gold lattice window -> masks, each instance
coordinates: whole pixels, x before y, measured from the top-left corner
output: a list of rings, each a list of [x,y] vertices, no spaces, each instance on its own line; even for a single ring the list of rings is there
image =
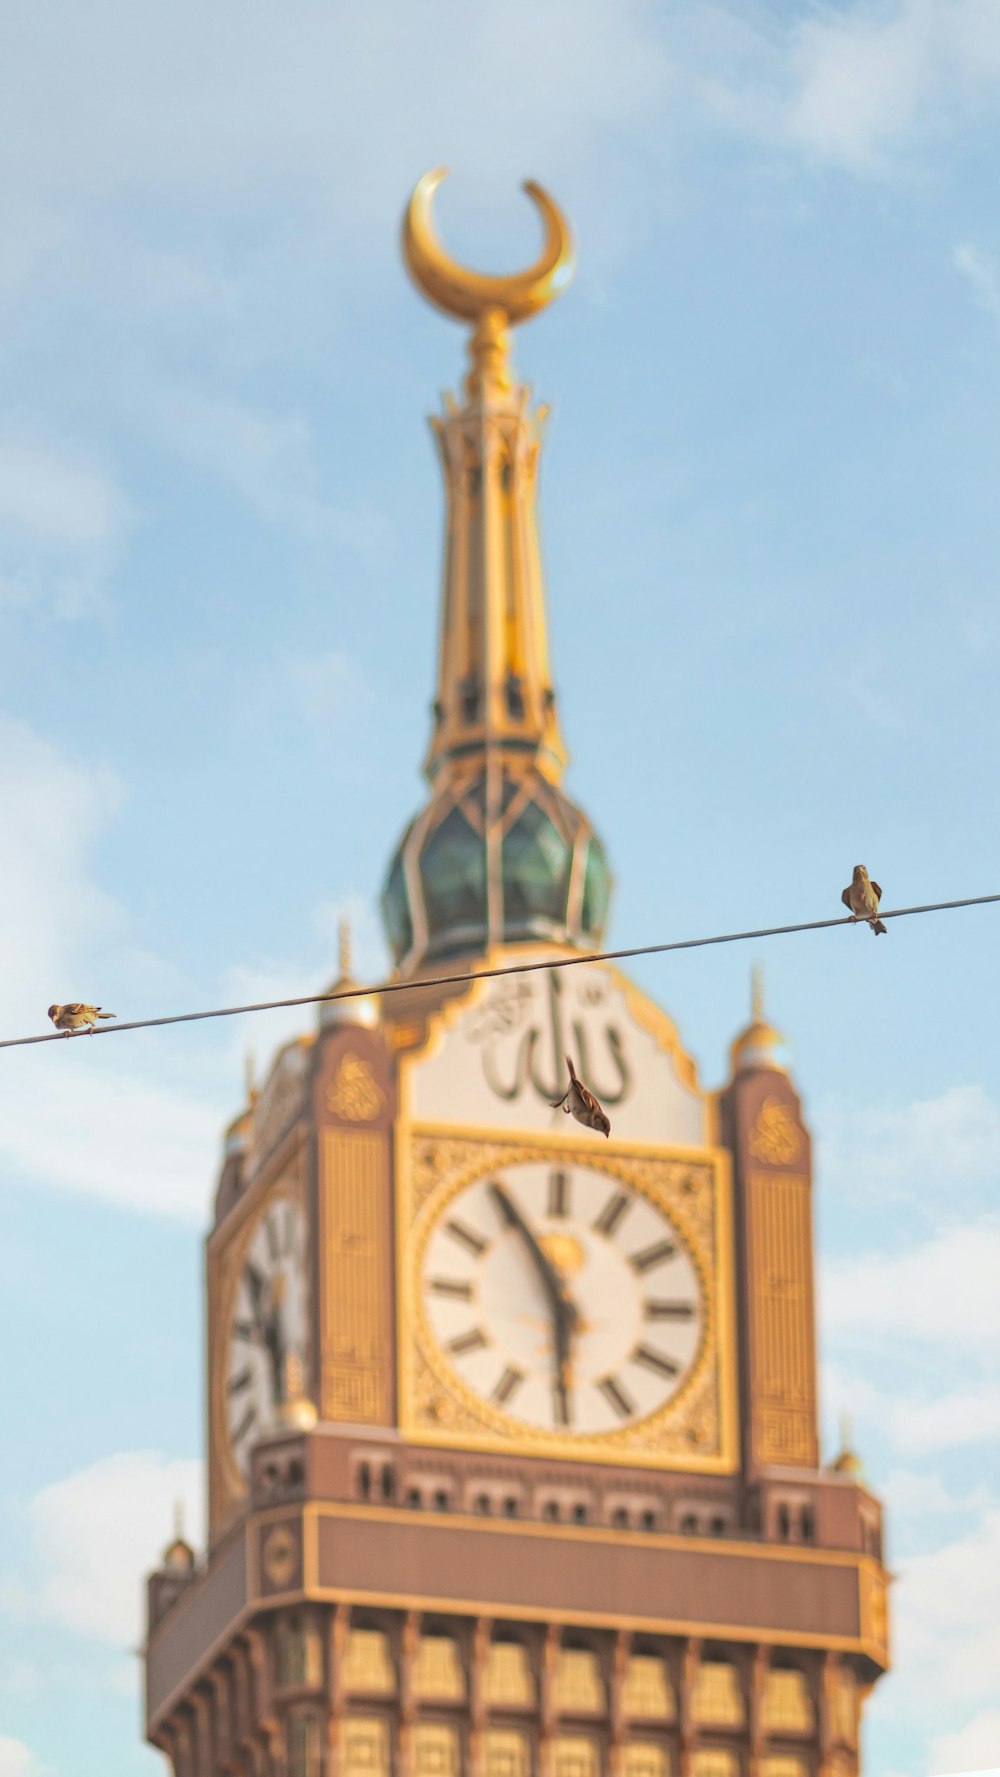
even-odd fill
[[[808,1767],[805,1760],[791,1756],[779,1755],[762,1758],[760,1765],[761,1777],[808,1777]]]
[[[535,1700],[535,1687],[527,1648],[519,1642],[493,1642],[489,1647],[483,1681],[483,1700],[488,1705],[533,1707]]]
[[[552,1765],[553,1777],[600,1777],[600,1761],[597,1745],[590,1739],[583,1736],[557,1736],[552,1743]]]
[[[622,1756],[622,1777],[670,1777],[670,1763],[669,1756],[665,1749],[651,1742],[631,1742],[624,1746]]]
[[[484,1733],[485,1777],[531,1777],[531,1757],[529,1743],[525,1734],[513,1731],[490,1729]]]
[[[589,1649],[564,1649],[559,1652],[554,1683],[554,1700],[556,1709],[563,1713],[602,1712],[605,1705],[604,1686],[600,1676],[597,1653]]]
[[[320,1777],[321,1767],[321,1721],[314,1712],[295,1710],[290,1713],[288,1720],[288,1777]]]
[[[412,1677],[413,1691],[417,1697],[459,1701],[465,1697],[465,1679],[456,1642],[450,1637],[442,1635],[423,1635],[420,1639]]]
[[[343,1684],[349,1692],[364,1691],[391,1695],[395,1689],[395,1673],[389,1651],[387,1635],[381,1631],[366,1629],[351,1629],[348,1634],[343,1666]]]
[[[340,1777],[390,1777],[389,1725],[378,1717],[348,1716],[341,1722],[340,1737]]]
[[[765,1732],[811,1733],[815,1724],[815,1714],[807,1680],[803,1672],[791,1669],[772,1669],[768,1674],[762,1705],[762,1727]]]
[[[445,1723],[419,1723],[413,1730],[413,1767],[416,1777],[460,1777],[461,1765],[459,1735],[456,1727]]]
[[[692,1760],[692,1777],[740,1777],[740,1760],[736,1753],[725,1749],[707,1748],[694,1753]]]
[[[830,1687],[831,1720],[834,1737],[853,1747],[857,1742],[857,1695],[854,1677],[849,1671],[841,1669],[833,1674]]]
[[[632,1719],[672,1719],[675,1713],[675,1697],[664,1659],[649,1655],[634,1655],[629,1659],[623,1691],[622,1702],[625,1714]]]
[[[717,1726],[741,1726],[744,1719],[744,1702],[736,1668],[727,1661],[706,1661],[699,1667],[694,1693],[694,1717],[697,1722]]]

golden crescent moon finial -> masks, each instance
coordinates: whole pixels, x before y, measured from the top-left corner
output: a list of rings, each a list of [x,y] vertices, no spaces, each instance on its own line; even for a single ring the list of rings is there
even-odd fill
[[[523,272],[507,275],[484,274],[460,265],[447,254],[439,241],[433,219],[433,197],[449,169],[439,167],[423,175],[414,190],[403,218],[402,239],[404,258],[415,283],[430,301],[448,314],[477,324],[488,310],[501,310],[511,325],[532,317],[563,291],[575,270],[575,248],[568,222],[552,198],[538,185],[530,180],[522,186],[541,214],[545,229],[544,245],[536,263]]]

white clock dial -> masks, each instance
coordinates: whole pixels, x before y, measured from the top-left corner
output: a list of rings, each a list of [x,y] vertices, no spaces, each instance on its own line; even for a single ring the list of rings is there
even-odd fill
[[[511,1165],[470,1184],[450,1200],[423,1247],[420,1284],[425,1316],[439,1353],[465,1388],[513,1421],[559,1435],[602,1435],[624,1428],[658,1411],[681,1389],[699,1356],[705,1319],[703,1292],[691,1252],[665,1212],[626,1184],[586,1166],[531,1162]]]
[[[232,1453],[241,1472],[247,1474],[250,1450],[259,1437],[275,1427],[290,1375],[300,1388],[308,1379],[309,1333],[305,1219],[301,1208],[285,1197],[271,1204],[259,1219],[243,1263],[230,1311],[224,1379],[226,1424]]]

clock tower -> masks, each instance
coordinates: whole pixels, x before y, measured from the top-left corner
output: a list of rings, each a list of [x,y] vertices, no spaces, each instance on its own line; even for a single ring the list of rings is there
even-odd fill
[[[209,1546],[203,1563],[178,1539],[148,1584],[147,1735],[185,1777],[855,1777],[862,1700],[889,1662],[881,1511],[849,1451],[822,1467],[817,1432],[810,1140],[779,1035],[766,1020],[759,986],[722,1090],[705,1089],[670,1017],[608,964],[568,965],[600,945],[611,884],[601,839],[560,783],[567,758],[549,668],[535,496],[544,415],[511,372],[508,334],[560,291],[573,269],[569,228],[547,193],[528,186],[546,230],[539,262],[510,278],[471,273],[445,254],[431,217],[438,172],[420,181],[403,222],[404,258],[424,295],[473,327],[465,390],[432,423],[444,472],[447,514],[440,644],[425,803],[398,841],[382,901],[400,992],[321,1003],[316,1029],[285,1046],[228,1130],[207,1253]],[[610,1113],[609,1139],[552,1108],[567,1086],[567,1055]],[[519,962],[552,965],[491,980],[426,980]],[[335,988],[353,986],[346,943]]]

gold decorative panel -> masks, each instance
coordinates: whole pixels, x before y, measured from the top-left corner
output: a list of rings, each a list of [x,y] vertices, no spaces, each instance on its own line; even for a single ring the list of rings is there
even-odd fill
[[[490,1729],[483,1734],[485,1777],[531,1777],[531,1756],[530,1745],[526,1735],[514,1731]]]
[[[375,1132],[325,1131],[322,1140],[322,1261],[323,1265],[322,1418],[360,1423],[387,1423],[390,1415],[389,1386],[389,1306],[387,1298],[388,1217],[387,1213],[388,1161],[386,1138]]]
[[[453,1639],[447,1636],[425,1635],[420,1637],[412,1675],[413,1694],[417,1697],[460,1702],[465,1697],[465,1679],[457,1645]]]
[[[605,1705],[604,1685],[601,1679],[597,1654],[590,1649],[561,1649],[558,1654],[553,1685],[553,1704],[560,1713],[603,1712]]]
[[[388,1723],[378,1717],[348,1716],[341,1722],[340,1737],[339,1777],[390,1777],[390,1748]]]
[[[853,1747],[857,1745],[857,1716],[858,1712],[857,1687],[852,1673],[842,1668],[834,1671],[830,1681],[829,1692],[831,1726],[834,1737]]]
[[[703,1725],[739,1727],[743,1724],[745,1712],[742,1692],[736,1668],[728,1662],[708,1661],[699,1666],[694,1689],[693,1708],[694,1720]]]
[[[753,1451],[757,1462],[815,1467],[819,1458],[816,1443],[815,1334],[813,1315],[811,1228],[808,1182],[804,1176],[751,1173],[748,1183],[751,1214],[752,1364],[755,1381],[753,1408]]]
[[[635,1719],[673,1719],[676,1708],[674,1691],[663,1659],[646,1655],[634,1655],[629,1659],[622,1695],[622,1707],[626,1716]]]
[[[805,1759],[784,1755],[764,1757],[760,1762],[760,1777],[809,1777],[809,1768]]]
[[[752,1157],[767,1164],[788,1165],[798,1159],[804,1147],[804,1136],[789,1108],[779,1100],[765,1099],[750,1131],[748,1149]]]
[[[395,1672],[389,1652],[387,1635],[377,1630],[351,1629],[348,1634],[341,1681],[348,1692],[366,1691],[372,1693],[392,1694],[395,1690]]]
[[[413,1767],[414,1777],[460,1777],[461,1763],[459,1734],[457,1728],[447,1723],[419,1723],[412,1729]]]
[[[741,1763],[738,1754],[724,1749],[714,1748],[705,1748],[693,1753],[690,1763],[691,1777],[741,1777]]]
[[[636,1742],[626,1743],[622,1750],[621,1771],[622,1777],[670,1777],[670,1759],[666,1750],[653,1742]]]
[[[765,1733],[784,1732],[810,1734],[815,1726],[815,1712],[805,1673],[795,1670],[772,1669],[768,1674],[762,1704],[761,1725]]]
[[[376,1118],[384,1107],[385,1097],[370,1067],[363,1059],[348,1050],[341,1059],[336,1074],[326,1093],[327,1110],[350,1121],[370,1122]]]
[[[534,1707],[536,1690],[527,1648],[519,1642],[492,1642],[488,1650],[482,1688],[483,1703],[488,1706]]]
[[[556,1736],[552,1742],[552,1756],[551,1763],[552,1777],[601,1777],[600,1760],[598,1748],[594,1741],[584,1736]]]

